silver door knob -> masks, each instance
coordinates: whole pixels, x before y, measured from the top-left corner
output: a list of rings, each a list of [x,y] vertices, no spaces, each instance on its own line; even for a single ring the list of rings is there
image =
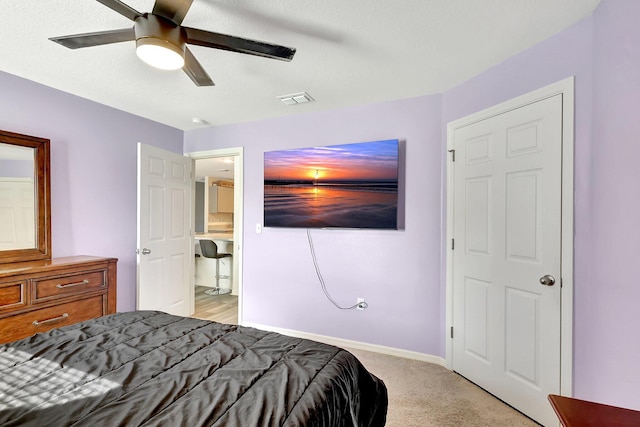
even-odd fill
[[[544,275],[546,276],[542,276],[539,280],[542,285],[549,286],[553,286],[555,283],[555,279],[553,276],[549,275]]]
[[[141,252],[142,255],[147,255],[151,253],[150,249],[146,248],[143,248]]]

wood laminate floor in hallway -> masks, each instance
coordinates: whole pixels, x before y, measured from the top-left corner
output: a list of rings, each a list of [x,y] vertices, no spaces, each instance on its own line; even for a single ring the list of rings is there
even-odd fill
[[[195,286],[195,312],[193,317],[203,319],[229,324],[238,324],[238,297],[229,294],[216,296],[207,295],[205,291],[212,288],[201,286]]]

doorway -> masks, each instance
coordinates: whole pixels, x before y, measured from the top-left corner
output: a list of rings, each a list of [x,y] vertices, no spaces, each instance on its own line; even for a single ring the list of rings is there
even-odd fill
[[[448,164],[447,277],[447,367],[456,371],[542,424],[550,425],[558,423],[546,398],[549,393],[571,395],[572,332],[573,186],[573,82],[571,78],[451,123],[448,127],[448,148],[451,153]]]
[[[194,316],[224,323],[242,323],[242,290],[243,180],[243,148],[224,149],[189,153],[184,154],[194,160],[194,210],[195,214],[194,245],[195,256],[192,271],[192,291],[194,295]],[[218,260],[204,257],[199,247],[199,239],[211,240],[215,243],[219,253],[227,253],[232,255]]]

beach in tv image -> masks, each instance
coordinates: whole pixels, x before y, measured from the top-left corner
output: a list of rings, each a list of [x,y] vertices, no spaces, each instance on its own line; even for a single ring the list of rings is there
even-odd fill
[[[264,152],[264,227],[337,228],[392,229],[397,229],[398,193],[398,139]]]

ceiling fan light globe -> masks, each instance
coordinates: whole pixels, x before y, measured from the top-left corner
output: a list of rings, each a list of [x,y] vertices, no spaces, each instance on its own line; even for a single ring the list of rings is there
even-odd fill
[[[136,53],[139,58],[146,63],[156,68],[166,70],[176,70],[184,67],[184,51],[165,40],[149,38],[137,39]]]

